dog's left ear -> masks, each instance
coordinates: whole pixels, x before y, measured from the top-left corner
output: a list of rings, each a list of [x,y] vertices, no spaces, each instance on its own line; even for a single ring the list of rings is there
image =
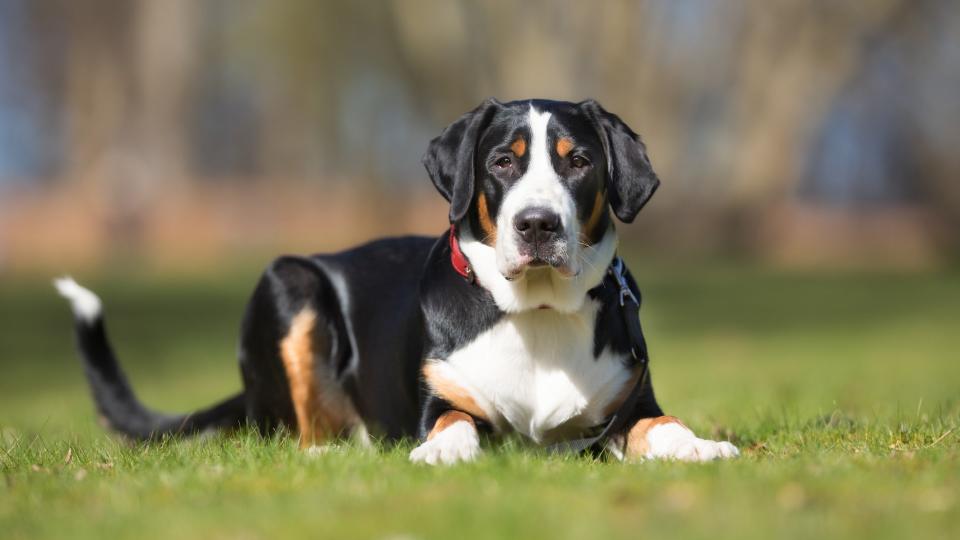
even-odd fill
[[[647,155],[645,146],[638,135],[631,130],[617,115],[608,112],[594,100],[588,100],[577,104],[593,122],[604,147],[607,169],[607,179],[610,192],[609,200],[614,213],[622,222],[631,223],[656,190],[660,183]]]
[[[461,117],[430,142],[422,161],[437,190],[450,202],[449,220],[454,224],[465,216],[469,208],[475,189],[475,169],[474,158],[480,137],[492,119],[494,112],[502,106],[497,100],[490,98],[471,111]]]

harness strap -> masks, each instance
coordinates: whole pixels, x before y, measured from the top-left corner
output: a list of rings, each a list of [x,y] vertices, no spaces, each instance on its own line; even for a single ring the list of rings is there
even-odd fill
[[[618,288],[620,311],[629,335],[632,357],[639,363],[640,375],[627,397],[610,418],[598,435],[589,437],[564,441],[548,446],[547,451],[554,454],[567,453],[580,453],[588,450],[599,452],[609,437],[627,427],[632,411],[640,398],[647,381],[649,360],[645,341],[640,324],[639,315],[640,301],[632,292],[625,278],[625,269],[622,259],[616,257],[608,269],[608,273],[614,280]]]

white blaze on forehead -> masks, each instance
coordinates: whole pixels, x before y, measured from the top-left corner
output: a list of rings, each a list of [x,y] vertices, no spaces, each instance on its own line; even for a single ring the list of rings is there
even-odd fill
[[[497,222],[498,230],[511,232],[499,236],[497,246],[497,260],[501,273],[507,274],[516,266],[519,259],[519,237],[514,232],[513,222],[517,214],[529,208],[537,207],[549,209],[560,217],[565,242],[561,249],[566,251],[566,255],[576,266],[577,242],[579,227],[576,217],[576,205],[570,193],[561,180],[553,166],[549,144],[548,126],[551,118],[551,113],[538,111],[531,105],[527,118],[530,136],[528,168],[520,179],[509,188],[503,200]]]
[[[530,160],[526,172],[509,191],[504,202],[504,208],[510,219],[519,211],[532,206],[540,206],[549,208],[560,214],[565,226],[569,226],[569,216],[564,215],[565,211],[574,206],[572,198],[561,182],[553,166],[549,149],[548,125],[552,115],[548,112],[539,112],[532,105],[528,114],[528,123],[531,135],[530,148]]]
[[[525,176],[529,176],[531,172],[537,169],[549,168],[551,173],[553,173],[547,141],[548,140],[547,127],[552,114],[547,112],[544,113],[538,112],[532,105],[528,114],[528,122],[531,134],[531,155],[529,168]]]

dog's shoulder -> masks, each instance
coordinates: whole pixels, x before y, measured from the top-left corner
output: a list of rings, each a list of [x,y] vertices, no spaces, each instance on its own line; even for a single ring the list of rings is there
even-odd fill
[[[418,288],[421,308],[424,319],[427,358],[445,358],[455,351],[467,345],[502,318],[503,313],[497,306],[489,292],[475,282],[457,273],[451,263],[451,247],[445,235],[434,244],[424,265]]]

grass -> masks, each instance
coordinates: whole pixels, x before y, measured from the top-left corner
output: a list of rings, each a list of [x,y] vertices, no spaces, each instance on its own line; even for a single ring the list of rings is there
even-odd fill
[[[0,281],[0,529],[4,538],[245,538],[322,537],[399,538],[786,537],[955,538],[960,528],[960,274],[800,274],[729,265],[680,269],[632,264],[645,293],[642,315],[653,357],[653,375],[661,404],[703,435],[732,438],[744,452],[738,461],[697,465],[657,462],[621,464],[576,457],[550,457],[516,440],[488,448],[479,463],[437,470],[407,463],[405,445],[368,450],[344,444],[319,457],[301,453],[287,436],[262,439],[250,432],[132,447],[98,429],[72,348],[67,310],[45,282],[28,279]],[[91,282],[105,299],[113,342],[144,401],[164,410],[187,410],[213,401],[240,387],[233,357],[240,314],[257,272],[238,271],[226,276],[171,280],[107,277]]]

